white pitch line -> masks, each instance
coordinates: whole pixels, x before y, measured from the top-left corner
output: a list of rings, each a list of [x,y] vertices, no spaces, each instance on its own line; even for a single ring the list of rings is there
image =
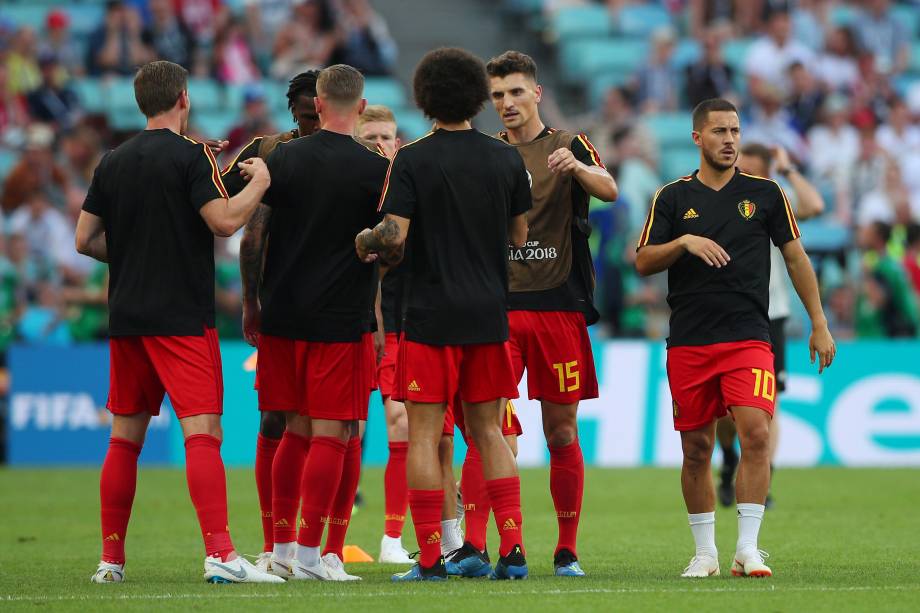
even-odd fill
[[[611,594],[721,593],[792,592],[861,592],[884,591],[920,591],[920,585],[884,586],[801,586],[779,587],[772,585],[759,588],[731,588],[725,587],[703,588],[593,588],[566,590],[559,589],[539,590],[505,590],[481,594],[488,597],[534,595]],[[212,594],[105,594],[93,595],[45,596],[3,595],[0,602],[52,602],[81,601],[133,601],[236,599],[256,600],[261,599],[302,598],[305,593],[288,591],[262,594],[246,593],[216,592]],[[466,597],[480,595],[464,590],[434,590],[424,592],[408,592],[390,591],[364,592],[360,591],[340,593],[326,592],[322,593],[337,598],[371,598],[391,596],[429,598],[433,595],[449,597],[456,596]]]

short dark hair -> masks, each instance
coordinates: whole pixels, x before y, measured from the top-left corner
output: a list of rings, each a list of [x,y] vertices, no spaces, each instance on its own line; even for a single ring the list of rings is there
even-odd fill
[[[509,50],[496,57],[493,57],[486,66],[486,70],[489,77],[496,77],[501,78],[513,74],[520,73],[536,81],[537,77],[537,66],[532,57],[519,51]]]
[[[363,96],[364,86],[364,77],[358,70],[351,66],[343,64],[336,64],[323,69],[319,74],[316,84],[317,95],[338,104],[349,105],[359,102]]]
[[[742,155],[748,157],[755,157],[760,159],[768,169],[771,164],[773,157],[772,151],[766,146],[760,143],[750,143],[743,146],[741,150]]]
[[[135,98],[140,111],[147,117],[152,117],[171,110],[175,105],[183,91],[187,91],[188,81],[188,71],[180,65],[167,61],[161,60],[147,63],[138,70],[134,79]]]
[[[892,226],[884,222],[876,220],[870,223],[869,225],[883,244],[887,244],[891,240],[892,230]]]
[[[692,113],[692,122],[693,130],[697,131],[702,128],[708,118],[709,113],[722,111],[738,113],[737,109],[732,103],[725,99],[721,98],[712,98],[700,102],[694,109]]]
[[[288,106],[289,110],[293,111],[297,98],[302,95],[311,98],[316,97],[316,85],[320,70],[310,70],[298,74],[289,81],[289,86],[287,92]]]
[[[416,68],[413,80],[413,88],[416,104],[428,117],[447,123],[455,123],[471,119],[481,111],[489,96],[488,80],[483,62],[470,52],[459,48],[439,48],[426,54]]]

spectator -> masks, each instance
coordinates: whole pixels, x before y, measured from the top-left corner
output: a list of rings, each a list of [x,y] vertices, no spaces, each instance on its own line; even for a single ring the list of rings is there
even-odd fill
[[[920,193],[913,194],[908,191],[905,185],[897,162],[890,158],[885,167],[883,179],[879,185],[867,193],[858,201],[857,214],[857,222],[859,226],[866,226],[876,222],[881,222],[890,226],[896,224],[908,224],[913,220],[920,220]]]
[[[62,134],[59,149],[61,154],[59,159],[63,170],[68,178],[69,186],[79,192],[81,204],[92,178],[95,169],[102,155],[102,146],[100,137],[97,131],[86,125],[79,125],[73,129]]]
[[[878,144],[875,138],[875,127],[869,123],[858,126],[859,134],[859,154],[851,168],[847,172],[849,183],[848,188],[840,195],[844,218],[848,223],[857,219],[850,220],[851,215],[852,203],[860,203],[866,195],[879,189],[885,178],[885,174],[890,165],[888,157]]]
[[[246,38],[242,23],[237,17],[231,17],[219,29],[215,38],[212,59],[212,73],[220,82],[237,85],[249,83],[261,79],[261,74],[252,51]]]
[[[891,86],[891,81],[887,76],[876,69],[876,63],[874,55],[867,52],[862,52],[857,60],[860,77],[852,91],[851,99],[855,117],[871,117],[872,121],[883,121],[888,111],[888,101],[895,95]]]
[[[889,255],[887,248],[892,228],[881,222],[873,222],[862,228],[858,236],[858,244],[863,253],[863,272],[861,288],[856,304],[856,334],[862,338],[891,338],[916,336],[919,324],[916,302],[904,271],[899,262]]]
[[[270,66],[273,53],[273,46],[280,31],[290,21],[292,12],[295,6],[304,0],[243,0],[245,8],[245,14],[246,24],[249,29],[248,37],[251,43],[260,67],[263,71]]]
[[[75,125],[82,115],[82,111],[76,94],[62,80],[62,75],[57,58],[49,52],[38,59],[42,77],[40,86],[27,95],[27,99],[29,110],[32,117],[41,122],[51,124],[58,130],[69,129]]]
[[[788,83],[788,67],[796,61],[810,68],[815,55],[807,46],[791,37],[791,24],[788,8],[781,3],[774,7],[768,7],[766,14],[766,34],[760,37],[751,45],[745,63],[745,73],[750,79],[751,95],[759,95],[761,89],[771,87],[783,92],[787,91]]]
[[[9,50],[6,56],[7,78],[7,87],[10,94],[26,94],[40,85],[41,77],[37,61],[37,43],[35,33],[31,28],[24,27],[17,30],[11,39]]]
[[[669,27],[664,27],[656,30],[652,35],[652,51],[648,63],[641,68],[634,79],[639,105],[643,112],[650,113],[676,110],[678,103],[678,92],[679,74],[673,63],[673,55],[676,38],[674,31]]]
[[[31,255],[28,239],[21,233],[9,233],[6,237],[8,258],[15,271],[19,283],[20,303],[24,305],[34,301],[41,283],[52,282],[57,282],[58,278],[55,270],[48,262],[35,260]]]
[[[28,343],[37,343],[49,345],[69,345],[72,340],[66,320],[59,287],[51,283],[43,282],[37,285],[36,299],[34,303],[28,306],[19,322],[18,331],[23,340]]]
[[[837,27],[830,32],[826,40],[825,50],[818,58],[816,64],[816,75],[826,89],[839,92],[850,91],[854,89],[859,78],[859,71],[857,59],[858,51],[854,35],[851,29],[846,27]]]
[[[222,0],[172,0],[175,12],[186,27],[192,34],[195,40],[203,45],[207,45],[213,41],[222,21],[226,20],[226,12],[222,4]]]
[[[782,106],[782,94],[778,89],[768,86],[762,88],[755,100],[744,135],[745,140],[761,143],[768,146],[780,146],[787,150],[797,163],[803,165],[808,163],[809,154],[808,145],[804,138],[793,128],[793,119],[789,112]]]
[[[251,86],[244,93],[244,105],[242,113],[242,121],[231,129],[227,137],[229,142],[228,151],[237,151],[242,148],[254,137],[277,132],[270,116],[264,93],[259,86]]]
[[[825,98],[825,94],[812,74],[803,64],[796,62],[789,67],[790,87],[790,95],[787,108],[792,118],[792,125],[802,136],[817,123],[819,114]]]
[[[200,74],[199,64],[196,60],[196,44],[192,33],[188,28],[178,17],[172,4],[172,0],[149,0],[149,6],[151,14],[151,24],[143,31],[142,38],[144,44],[153,49],[158,59],[171,61],[182,66],[191,72]]]
[[[295,6],[291,20],[280,30],[275,40],[270,74],[277,79],[288,79],[290,75],[313,69],[321,69],[327,65],[336,44],[336,39],[331,11],[324,0],[305,0]]]
[[[902,176],[908,189],[913,193],[920,193],[920,128],[913,124],[911,111],[903,98],[895,97],[890,103],[887,123],[877,128],[876,139],[880,147],[899,164]]]
[[[73,246],[74,229],[63,214],[53,207],[45,194],[40,191],[35,191],[27,198],[26,205],[19,208],[10,216],[8,224],[10,233],[24,236],[28,244],[30,257],[45,266],[52,268],[68,267],[73,260],[74,251]]]
[[[903,263],[913,287],[916,303],[920,298],[920,223],[915,222],[908,225],[906,232],[906,243]]]
[[[791,14],[793,37],[802,42],[814,51],[818,51],[824,46],[825,34],[829,31],[831,0],[797,0]]]
[[[638,154],[652,167],[657,167],[658,163],[657,142],[635,109],[635,102],[631,91],[625,87],[613,87],[606,92],[604,103],[597,116],[587,118],[578,124],[586,126],[592,141],[597,147],[599,156],[605,163],[618,164],[622,159],[613,145],[616,132],[623,128],[631,128],[637,147]]]
[[[831,191],[836,195],[841,195],[850,188],[848,174],[858,159],[860,150],[860,138],[857,129],[848,123],[849,109],[848,102],[844,96],[836,94],[827,98],[822,109],[823,122],[816,124],[807,134],[811,152],[810,163],[811,176],[823,191]]]
[[[5,364],[5,355],[9,346],[15,337],[15,329],[25,307],[24,298],[18,271],[7,256],[6,236],[0,230],[0,364]]]
[[[907,67],[910,53],[909,42],[909,36],[904,24],[900,23],[890,11],[890,0],[866,0],[866,9],[855,22],[855,32],[859,43],[863,50],[870,52],[875,56],[877,69],[880,73],[896,75],[902,73]]]
[[[397,54],[396,44],[390,34],[385,20],[369,5],[368,0],[342,0],[342,13],[340,19],[340,24],[342,31],[340,44],[334,53],[333,63],[343,63],[353,66],[367,76],[381,76],[390,74],[395,63]]]
[[[62,287],[60,291],[60,298],[67,307],[69,332],[74,341],[87,341],[103,339],[107,334],[108,328],[108,268],[105,264],[92,260],[92,267],[84,282],[79,285]]]
[[[731,23],[735,35],[743,35],[755,30],[757,26],[757,13],[760,9],[763,0],[688,0],[688,12],[691,23],[690,27],[694,38],[701,38],[707,28],[719,23]]]
[[[724,61],[721,47],[722,41],[717,29],[709,27],[703,35],[703,53],[701,59],[685,69],[686,89],[686,97],[691,108],[706,99],[722,97],[734,97],[733,90],[734,69]]]
[[[24,153],[7,177],[0,201],[0,207],[7,215],[23,204],[34,191],[42,190],[58,205],[63,206],[64,198],[68,185],[66,175],[59,166],[55,164],[51,148],[54,138],[52,129],[43,124],[33,124],[27,129]]]
[[[11,147],[21,145],[25,130],[29,120],[27,106],[24,96],[12,92],[8,85],[8,68],[5,62],[0,61],[0,144]]]
[[[85,67],[80,46],[72,39],[70,31],[70,19],[67,13],[60,9],[54,9],[49,12],[46,18],[46,34],[39,47],[39,56],[52,55],[58,59],[61,78],[81,76],[85,73]]]
[[[661,182],[653,167],[643,155],[640,140],[635,129],[624,125],[613,134],[613,144],[617,154],[617,180],[620,196],[617,202],[625,202],[627,210],[624,231],[630,238],[640,230],[644,223],[648,207]]]
[[[142,21],[137,11],[120,0],[109,0],[106,5],[106,11],[104,20],[89,38],[87,64],[89,74],[96,76],[106,74],[133,76],[138,66],[154,59],[153,51],[142,41]]]

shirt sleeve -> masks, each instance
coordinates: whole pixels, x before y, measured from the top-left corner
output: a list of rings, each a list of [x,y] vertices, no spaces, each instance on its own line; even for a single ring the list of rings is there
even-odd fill
[[[83,204],[82,209],[83,210],[99,217],[104,217],[108,209],[106,200],[101,187],[101,175],[103,166],[107,158],[107,153],[100,161],[93,173],[93,177]]]
[[[199,211],[204,205],[213,200],[223,198],[230,198],[223,184],[215,157],[206,144],[200,144],[201,149],[197,150],[192,156],[189,172],[189,193],[192,206]]]
[[[256,137],[240,151],[226,167],[221,172],[221,178],[228,193],[232,196],[237,194],[244,189],[247,183],[243,178],[238,167],[239,162],[258,156],[259,147],[263,137]]]
[[[768,230],[771,240],[779,248],[786,243],[799,238],[800,234],[791,204],[779,184],[775,184],[775,197],[768,211],[767,220]]]
[[[647,245],[665,244],[674,239],[673,231],[674,206],[668,194],[663,193],[664,188],[660,188],[655,194],[652,201],[649,213],[638,242],[637,249]]]
[[[605,167],[601,160],[597,151],[584,133],[579,133],[572,141],[570,148],[577,160],[589,166],[596,166],[604,169]]]
[[[411,172],[411,168],[404,154],[397,153],[390,165],[384,183],[378,210],[384,213],[389,213],[405,218],[412,219],[417,203],[417,196],[415,184]]]
[[[514,217],[520,215],[529,211],[532,207],[531,176],[519,154],[515,150],[514,155],[517,159],[519,163],[515,171],[515,175],[516,179],[513,192],[511,196],[510,217]]]

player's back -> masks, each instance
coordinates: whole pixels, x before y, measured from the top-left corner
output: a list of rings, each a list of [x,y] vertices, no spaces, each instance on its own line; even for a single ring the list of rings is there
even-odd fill
[[[388,165],[387,159],[369,150],[349,136],[322,130],[314,135],[279,145],[267,160],[273,183],[262,200],[272,208],[261,297],[262,307],[262,331],[267,334],[307,340],[335,342],[357,341],[364,330],[372,296],[373,266],[359,262],[354,253],[354,238],[362,228],[375,225],[379,218],[377,207]]]
[[[198,210],[209,201],[226,196],[213,155],[207,147],[166,129],[144,130],[105,156],[97,169],[85,208],[103,218],[110,268],[109,306],[111,334],[116,335],[145,334],[200,335],[204,327],[214,325],[214,279],[213,236]]]
[[[429,135],[401,149],[395,158],[387,190],[394,189],[396,182],[414,181],[414,198],[408,241],[411,277],[406,323],[407,338],[440,344],[461,344],[493,342],[507,339],[507,290],[508,226],[510,218],[530,209],[530,193],[523,161],[511,146],[474,130],[451,131],[437,130]],[[401,195],[407,192],[401,184],[397,189]]]

